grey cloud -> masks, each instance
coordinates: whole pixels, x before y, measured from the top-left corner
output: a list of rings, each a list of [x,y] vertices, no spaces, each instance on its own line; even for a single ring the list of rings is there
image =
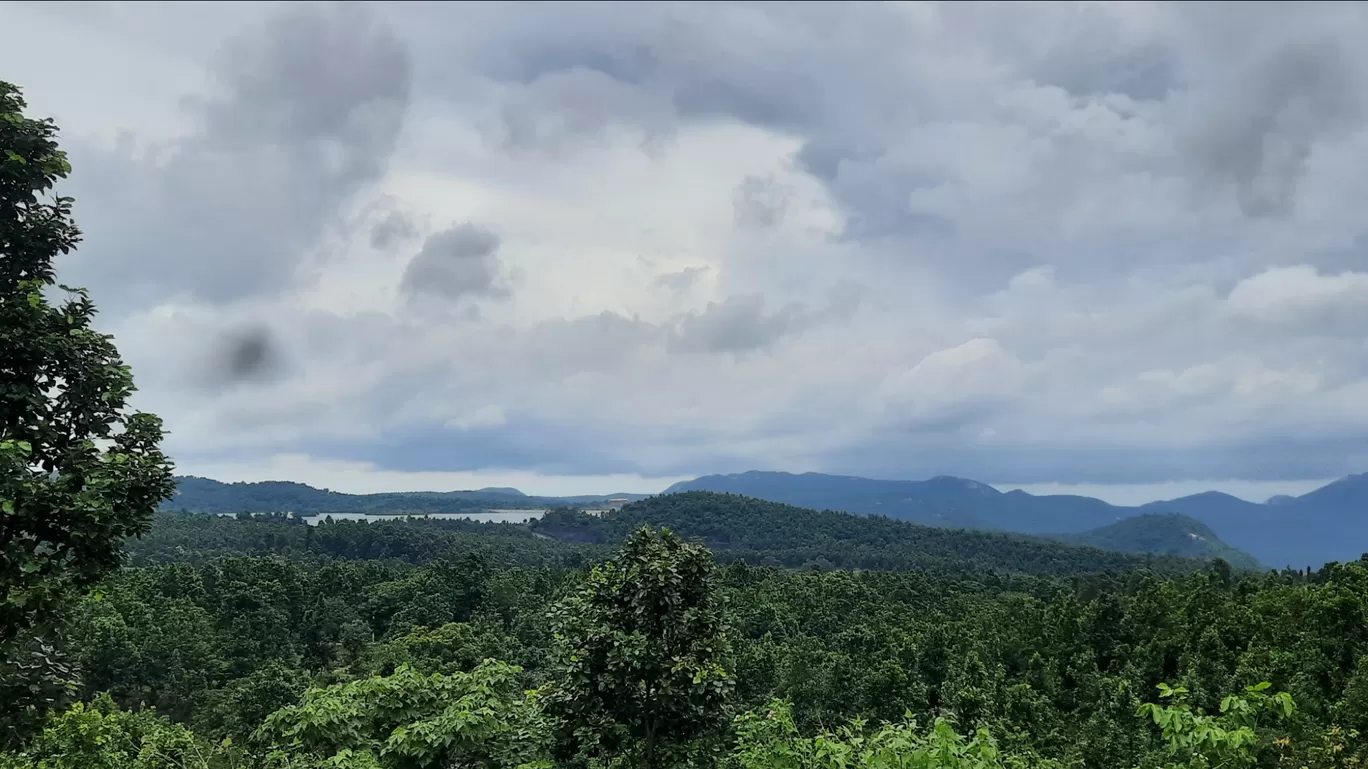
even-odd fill
[[[738,185],[733,198],[733,211],[734,219],[738,224],[762,228],[774,226],[782,220],[793,193],[792,189],[780,183],[771,176],[767,177],[749,176]]]
[[[275,143],[306,154],[312,172],[341,182],[371,179],[383,171],[401,125],[410,95],[411,62],[406,48],[387,27],[378,25],[370,14],[352,3],[327,6],[290,6],[256,34],[235,38],[220,52],[217,75],[225,94],[202,105],[208,142],[232,149],[247,150],[262,142]]]
[[[767,348],[783,337],[799,329],[806,318],[806,308],[798,304],[788,304],[773,314],[765,315],[763,295],[754,294],[730,297],[721,303],[710,301],[704,311],[682,315],[676,322],[669,343],[671,350],[684,353],[751,352]]]
[[[496,253],[500,244],[499,236],[486,229],[468,223],[428,236],[422,248],[409,263],[402,278],[402,289],[410,295],[425,295],[451,300],[472,296],[501,297],[507,296],[507,290],[497,284],[499,264]]]
[[[963,4],[958,7],[942,6],[957,31],[968,32],[991,47],[999,59],[1018,64],[1023,75],[1038,83],[1057,86],[1078,97],[1097,97],[1118,94],[1137,100],[1161,100],[1182,84],[1182,77],[1171,41],[1164,39],[1161,25],[1133,23],[1124,7],[1102,4],[1059,5],[1057,14],[1023,4],[990,6]],[[1155,16],[1164,17],[1165,8],[1156,8]]]
[[[360,5],[302,5],[288,7],[226,45],[212,70],[218,93],[189,103],[200,129],[142,157],[78,146],[73,151],[75,196],[100,201],[100,206],[76,212],[89,239],[68,268],[80,282],[120,285],[119,301],[134,305],[168,293],[181,293],[218,303],[287,289],[319,238],[339,221],[342,207],[385,172],[410,99],[411,64],[405,46]]]
[[[815,310],[802,303],[791,302],[772,313],[766,313],[764,296],[759,294],[732,295],[721,302],[709,302],[703,310],[679,315],[668,326],[667,347],[671,352],[691,354],[704,353],[728,353],[741,354],[769,349],[782,339],[799,334],[822,323],[848,317],[858,306],[863,292],[853,286],[842,284],[832,291],[829,305]]]
[[[1176,67],[1170,51],[1158,44],[1117,51],[1106,37],[1083,40],[1091,44],[1082,49],[1059,47],[1040,62],[1038,72],[1042,82],[1058,85],[1073,94],[1083,96],[1094,96],[1118,93],[1137,100],[1162,100],[1179,85]]]
[[[369,242],[372,248],[378,250],[386,250],[402,241],[415,237],[418,233],[416,228],[407,216],[397,211],[391,211],[373,225],[370,230]]]
[[[637,89],[599,70],[584,68],[549,72],[519,87],[502,112],[502,143],[506,149],[554,153],[580,142],[604,138],[604,133],[614,126],[630,126],[643,130],[641,140],[646,144],[656,143],[672,136],[675,119],[674,109],[665,98]]]
[[[1250,217],[1285,215],[1293,209],[1298,184],[1314,144],[1358,125],[1363,113],[1363,72],[1351,61],[1336,39],[1291,43],[1236,74],[1220,93],[1201,92],[1197,98],[1213,101],[1190,144],[1190,151],[1208,173],[1234,184],[1241,209]]]
[[[655,284],[676,292],[684,292],[693,287],[709,270],[705,265],[686,268],[677,272],[662,274],[655,278]]]
[[[1342,39],[1353,40],[1351,11],[1316,5],[1317,14],[1281,6],[1256,12],[1227,4],[1127,6],[830,5],[815,3],[675,7],[665,14],[647,7],[608,14],[591,5],[557,19],[554,33],[505,20],[499,30],[515,32],[485,54],[503,63],[489,74],[516,82],[551,83],[556,75],[588,72],[613,85],[614,98],[562,101],[545,94],[530,102],[514,96],[526,124],[603,126],[621,121],[659,131],[662,119],[689,122],[730,118],[776,130],[801,142],[797,163],[825,185],[845,217],[845,238],[893,251],[925,246],[923,258],[939,258],[961,281],[994,280],[1046,259],[1117,263],[1113,248],[1082,242],[1068,232],[1100,217],[1084,213],[1100,196],[1116,200],[1102,215],[1142,233],[1160,216],[1175,220],[1215,205],[1203,189],[1190,190],[1197,207],[1176,194],[1196,181],[1224,180],[1251,216],[1287,210],[1310,146],[1355,124],[1357,91],[1363,79],[1357,55],[1336,57],[1337,40],[1299,52],[1297,40],[1343,20]],[[1230,28],[1257,50],[1282,51],[1233,74],[1226,63],[1238,53],[1216,45]],[[1184,150],[1177,128],[1190,114],[1195,136]],[[1149,248],[1146,259],[1168,259],[1166,249]],[[660,94],[669,94],[676,114],[660,106]]]

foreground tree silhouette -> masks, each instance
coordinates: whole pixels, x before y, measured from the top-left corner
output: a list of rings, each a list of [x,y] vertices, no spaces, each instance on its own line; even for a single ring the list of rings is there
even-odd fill
[[[561,724],[560,745],[566,757],[626,757],[631,764],[652,768],[661,765],[668,754],[687,748],[689,742],[726,724],[725,702],[733,681],[721,664],[729,650],[713,556],[704,546],[686,543],[668,530],[656,532],[644,526],[628,538],[614,559],[593,568],[584,585],[556,608],[552,616],[558,679],[546,694],[545,705]]]
[[[75,247],[81,236],[71,217],[71,198],[50,194],[55,182],[71,170],[56,141],[53,122],[24,117],[25,103],[17,87],[0,81],[0,736],[0,742],[16,736],[40,714],[52,691],[40,682],[62,672],[42,638],[51,630],[75,591],[84,591],[119,565],[122,540],[145,531],[157,506],[174,491],[170,463],[158,447],[162,434],[161,422],[150,414],[128,413],[125,403],[135,387],[110,337],[90,328],[96,310],[84,290],[57,286],[67,295],[54,305],[48,296],[55,283],[54,259]]]

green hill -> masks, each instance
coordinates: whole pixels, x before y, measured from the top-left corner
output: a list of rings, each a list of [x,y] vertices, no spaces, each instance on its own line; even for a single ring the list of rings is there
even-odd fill
[[[1076,534],[1054,535],[1050,538],[1060,541],[1117,551],[1209,559],[1222,558],[1236,568],[1262,570],[1262,565],[1251,555],[1224,542],[1206,525],[1188,516],[1176,514],[1146,514],[1127,518],[1112,524]]]
[[[1057,542],[1040,537],[918,525],[883,517],[814,510],[735,495],[709,492],[685,492],[651,497],[598,517],[569,510],[555,510],[530,524],[535,532],[563,541],[614,545],[642,524],[665,526],[686,537],[702,540],[722,558],[793,567],[947,571],[989,570],[1030,574],[1080,574],[1139,568],[1186,572],[1202,565],[1198,559],[1132,554]]]

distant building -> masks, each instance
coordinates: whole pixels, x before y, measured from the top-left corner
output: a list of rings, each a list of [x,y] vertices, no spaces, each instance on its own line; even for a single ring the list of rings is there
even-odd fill
[[[607,499],[606,508],[610,510],[616,510],[621,508],[630,502],[630,500],[626,498],[613,498],[608,500]]]

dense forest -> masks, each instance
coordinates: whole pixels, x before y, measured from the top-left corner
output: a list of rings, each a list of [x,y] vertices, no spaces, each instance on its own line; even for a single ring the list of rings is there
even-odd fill
[[[109,735],[107,766],[180,766],[131,759],[149,743],[204,766],[468,766],[556,765],[825,766],[816,746],[901,739],[929,750],[930,740],[948,740],[967,755],[985,745],[1030,765],[1157,766],[1173,759],[1165,725],[1136,715],[1148,704],[1176,708],[1198,727],[1233,694],[1241,707],[1264,707],[1274,690],[1289,693],[1296,711],[1259,711],[1253,743],[1215,746],[1269,766],[1347,766],[1366,748],[1357,737],[1368,722],[1368,564],[1331,565],[1317,572],[1248,573],[1189,560],[1161,575],[1138,561],[1083,575],[1066,561],[1051,575],[1010,547],[985,551],[960,571],[766,567],[750,556],[717,567],[703,547],[609,519],[622,538],[588,545],[550,541],[519,526],[453,521],[326,522],[314,527],[284,516],[218,517],[162,514],[146,537],[128,542],[131,563],[78,602],[63,633],[63,660],[80,681],[12,765],[37,767],[44,758],[75,749],[82,729]],[[579,686],[633,686],[659,678],[661,702],[682,731],[663,734],[650,761],[633,713],[613,711],[611,700],[565,701]],[[697,500],[735,500],[742,516],[757,509],[743,497],[670,495],[683,516]],[[720,507],[698,507],[702,527],[720,525]],[[1160,697],[1160,683],[1186,689],[1177,699]],[[402,748],[441,756],[417,759],[398,751]],[[851,557],[839,546],[826,560]],[[1244,692],[1264,680],[1272,690]],[[687,681],[670,673],[683,664]],[[706,689],[709,670],[720,686]]]

